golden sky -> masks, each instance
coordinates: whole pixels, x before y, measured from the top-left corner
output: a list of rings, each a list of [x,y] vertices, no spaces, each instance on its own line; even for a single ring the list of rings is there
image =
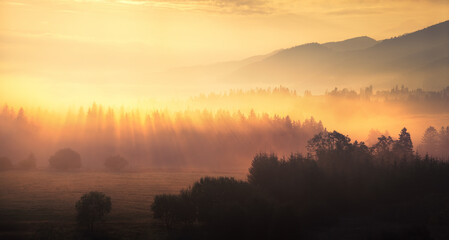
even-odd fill
[[[116,83],[145,78],[146,74],[176,67],[239,59],[309,42],[323,42],[341,40],[353,37],[366,35],[379,40],[409,32],[447,20],[449,16],[449,2],[444,0],[400,0],[396,1],[384,0],[304,0],[300,1],[286,0],[273,1],[269,0],[52,0],[1,0],[0,5],[0,89],[0,93],[11,98],[17,95],[12,89],[23,94],[36,92],[36,87],[56,98],[65,96],[67,91],[76,91],[78,96],[99,90],[85,88],[81,82]],[[58,88],[58,84],[64,86],[65,90],[54,93],[53,89]]]

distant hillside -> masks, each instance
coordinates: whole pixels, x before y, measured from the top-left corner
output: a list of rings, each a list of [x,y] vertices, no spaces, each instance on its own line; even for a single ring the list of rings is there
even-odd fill
[[[449,20],[418,31],[378,42],[368,37],[360,37],[338,42],[333,42],[321,44],[315,43],[301,45],[283,50],[260,61],[249,64],[233,72],[226,80],[232,82],[252,82],[256,84],[268,83],[285,85],[301,89],[308,89],[317,90],[330,89],[336,86],[356,88],[370,84],[380,87],[390,87],[396,84],[405,84],[414,88],[423,87],[429,89],[437,89],[449,85],[447,58],[449,57]]]
[[[363,37],[359,37],[353,38],[338,42],[331,42],[323,44],[323,46],[336,51],[351,51],[365,49],[373,46],[377,44],[378,43],[376,40],[366,36],[361,36]]]
[[[219,63],[210,65],[191,67],[176,69],[164,74],[165,79],[187,79],[198,87],[203,87],[209,84],[219,84],[238,88],[276,86],[282,85],[300,90],[322,91],[339,87],[357,88],[372,85],[378,88],[389,88],[395,85],[404,84],[412,88],[422,88],[430,90],[435,90],[443,88],[449,85],[448,67],[449,49],[449,20],[418,31],[380,41],[364,36],[337,42],[320,43],[311,43],[280,50],[264,55],[252,57],[239,61]]]

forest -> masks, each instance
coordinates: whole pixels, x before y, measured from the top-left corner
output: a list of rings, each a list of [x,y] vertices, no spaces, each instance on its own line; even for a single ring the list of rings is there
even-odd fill
[[[274,154],[261,153],[255,156],[249,169],[247,181],[241,181],[226,177],[212,178],[208,177],[202,178],[189,188],[183,190],[177,195],[157,195],[151,207],[154,215],[168,231],[201,239],[398,239],[443,239],[448,236],[449,207],[448,202],[449,196],[448,187],[449,165],[446,159],[431,158],[427,155],[422,157],[414,152],[409,133],[404,128],[395,142],[383,135],[371,149],[362,143],[353,142],[346,136],[337,132],[321,132],[308,142],[308,155],[295,154],[280,158]]]
[[[182,189],[177,193],[166,193],[156,194],[152,201],[147,201],[143,207],[152,217],[143,227],[134,229],[134,236],[126,235],[132,224],[119,225],[108,218],[109,212],[120,211],[120,207],[115,207],[115,199],[102,192],[92,191],[86,193],[71,207],[77,211],[72,216],[77,226],[48,223],[38,226],[33,234],[34,239],[229,239],[446,239],[449,235],[449,166],[448,159],[420,155],[414,149],[409,132],[404,127],[399,134],[397,140],[384,136],[379,137],[377,143],[370,147],[361,142],[354,141],[340,132],[323,130],[307,141],[307,154],[292,153],[284,158],[274,153],[261,153],[254,155],[245,180],[227,176],[203,176],[188,187]],[[141,189],[140,194],[150,190]]]
[[[345,132],[352,138],[372,146],[381,135],[386,135],[404,126],[408,126],[416,146],[416,151],[423,155],[427,153],[436,157],[447,157],[447,149],[445,143],[447,136],[447,129],[439,129],[446,127],[449,116],[449,87],[439,91],[410,90],[405,87],[396,87],[388,91],[374,91],[372,87],[363,88],[358,92],[346,89],[335,89],[322,95],[312,95],[309,91],[301,94],[284,87],[280,88],[230,91],[224,94],[201,95],[181,101],[172,101],[158,104],[158,109],[152,102],[142,102],[139,108],[105,106],[94,103],[86,108],[70,108],[62,115],[50,110],[32,108],[28,109],[4,105],[0,114],[0,153],[16,164],[32,154],[37,161],[37,167],[45,167],[48,163],[47,159],[59,149],[71,148],[80,153],[84,160],[83,166],[89,168],[101,168],[105,158],[115,155],[121,155],[130,161],[129,168],[167,167],[219,169],[247,169],[250,164],[249,160],[256,152],[275,152],[281,156],[288,155],[292,152],[306,153],[306,141],[326,128]],[[431,125],[437,132],[428,130]]]
[[[136,168],[161,167],[194,168],[247,168],[247,163],[241,160],[250,158],[254,153],[262,151],[276,151],[287,154],[293,151],[304,151],[306,140],[324,129],[322,123],[310,118],[303,122],[292,120],[288,117],[270,116],[268,114],[256,115],[253,110],[248,116],[239,112],[219,111],[215,113],[208,111],[187,111],[174,113],[155,111],[145,116],[144,121],[138,112],[122,112],[116,118],[112,109],[104,110],[101,106],[93,105],[86,114],[82,112],[70,119],[58,129],[56,124],[51,126],[37,126],[27,119],[22,109],[17,114],[4,107],[0,122],[2,148],[1,152],[10,158],[20,160],[32,153],[37,157],[41,156],[48,157],[59,148],[69,147],[79,151],[85,161],[85,167],[96,168],[101,167],[103,159],[113,154],[121,154],[132,160],[131,164]],[[46,159],[41,159],[39,165],[47,165]]]

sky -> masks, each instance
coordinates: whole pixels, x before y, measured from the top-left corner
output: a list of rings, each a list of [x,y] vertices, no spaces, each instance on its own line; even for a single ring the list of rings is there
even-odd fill
[[[151,73],[182,66],[188,66],[240,59],[310,42],[324,42],[342,40],[353,37],[366,36],[379,40],[411,32],[447,20],[449,13],[449,2],[444,0],[400,0],[396,1],[382,0],[305,0],[301,1],[285,0],[273,1],[267,0],[52,0],[1,0],[0,5],[0,90],[4,102],[12,101],[22,104],[32,103],[43,96],[36,95],[36,91],[50,95],[47,102],[65,98],[72,91],[70,103],[77,99],[96,100],[85,96],[98,95],[102,91],[120,95],[122,88],[136,89],[133,85],[152,82]],[[85,88],[93,83],[96,88]],[[102,84],[109,87],[101,88]]]

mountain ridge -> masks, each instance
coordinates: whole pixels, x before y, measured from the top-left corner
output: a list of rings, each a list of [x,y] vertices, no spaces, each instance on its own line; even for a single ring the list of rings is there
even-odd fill
[[[173,69],[164,74],[163,78],[169,81],[182,78],[191,80],[192,84],[202,87],[213,84],[226,85],[232,88],[275,86],[281,85],[293,88],[316,91],[341,87],[357,88],[372,85],[378,88],[389,88],[398,84],[403,84],[415,88],[424,88],[428,90],[435,90],[449,85],[448,66],[446,60],[449,56],[449,20],[416,31],[382,40],[376,40],[367,36],[360,36],[340,41],[320,43],[312,42],[274,51],[270,53],[255,56],[236,61],[220,62],[214,64]]]
[[[365,46],[348,50],[338,51],[331,48],[339,45],[343,46],[352,41],[371,39],[362,37],[349,39],[337,42],[304,44],[285,49],[265,59],[245,66],[233,72],[227,80],[232,81],[248,81],[279,84],[296,87],[311,88],[315,84],[330,88],[336,85],[344,85],[350,87],[358,87],[362,85],[382,85],[387,82],[393,84],[405,84],[411,87],[423,87],[427,86],[444,87],[449,84],[449,76],[444,76],[444,69],[436,69],[434,73],[430,72],[424,72],[420,74],[427,77],[419,79],[409,74],[430,64],[449,56],[449,21],[445,21],[414,32],[409,33],[396,37],[375,42],[368,40]],[[439,68],[448,68],[440,64]],[[433,81],[431,84],[424,81]]]

